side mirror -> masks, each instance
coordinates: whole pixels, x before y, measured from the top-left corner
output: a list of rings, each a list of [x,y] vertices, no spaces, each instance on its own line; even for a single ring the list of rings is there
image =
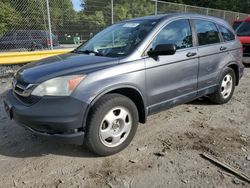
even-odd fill
[[[174,55],[176,52],[176,45],[172,44],[160,44],[156,46],[154,50],[152,49],[148,51],[148,55],[151,56],[167,55]]]

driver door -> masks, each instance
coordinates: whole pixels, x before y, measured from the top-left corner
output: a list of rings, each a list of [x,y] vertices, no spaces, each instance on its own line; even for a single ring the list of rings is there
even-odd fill
[[[176,54],[172,55],[160,55],[157,57],[148,57],[145,59],[146,69],[146,83],[147,95],[149,110],[149,114],[171,107],[175,105],[189,101],[193,99],[197,96],[198,58],[198,52],[196,47],[194,47],[192,32],[189,21],[188,19],[180,19],[167,24],[157,35],[153,41],[150,45],[149,50],[151,47],[152,51],[157,45],[162,44],[175,44],[177,48]]]

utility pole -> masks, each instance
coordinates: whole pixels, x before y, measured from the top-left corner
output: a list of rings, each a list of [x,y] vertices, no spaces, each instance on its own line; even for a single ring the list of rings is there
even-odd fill
[[[52,35],[51,26],[50,13],[49,4],[49,0],[46,0],[47,8],[48,23],[49,29],[49,33],[50,47],[52,51],[53,49],[53,44]]]
[[[111,0],[111,23],[114,24],[114,13],[113,4],[113,0]]]
[[[155,0],[155,15],[157,15],[158,9],[157,4],[158,4],[157,0]]]

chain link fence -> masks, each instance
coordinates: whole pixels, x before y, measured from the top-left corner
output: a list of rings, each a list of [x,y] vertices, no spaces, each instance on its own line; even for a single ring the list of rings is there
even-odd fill
[[[77,10],[73,7],[72,0],[2,0],[0,3],[0,52],[23,51],[30,51],[48,49],[54,49],[71,47],[75,47],[86,41],[93,35],[105,27],[122,20],[140,16],[161,14],[170,13],[196,13],[223,18],[232,24],[234,20],[246,18],[249,15],[241,13],[186,5],[154,0],[137,0],[126,2],[127,1],[104,0],[78,0],[80,9]]]
[[[180,4],[167,2],[163,1],[157,1],[158,7],[157,13],[159,14],[163,14],[167,12],[176,13],[174,12],[185,13],[196,13],[211,16],[218,17],[224,19],[230,23],[231,24],[233,24],[234,21],[240,19],[244,19],[249,16],[247,14],[236,12],[223,10],[207,8],[202,7],[198,7],[187,5]]]

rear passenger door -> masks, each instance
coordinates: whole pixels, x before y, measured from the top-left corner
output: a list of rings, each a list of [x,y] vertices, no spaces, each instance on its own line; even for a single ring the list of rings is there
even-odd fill
[[[198,46],[199,62],[198,86],[198,95],[203,95],[211,93],[216,87],[218,76],[220,69],[219,67],[224,60],[225,60],[227,53],[227,46],[222,43],[221,42],[221,38],[216,24],[211,21],[196,19],[194,19],[193,22],[196,31],[197,37]]]
[[[28,32],[29,31],[19,31],[18,33],[17,31],[16,38],[16,47],[19,48],[30,48],[31,44],[30,40],[30,36]]]
[[[224,42],[223,41],[223,46],[225,46],[227,47],[228,55],[230,56],[226,56],[229,58],[232,57],[232,60],[230,60],[226,63],[231,62],[241,62],[242,60],[242,49],[240,48],[241,44],[240,41],[235,41],[236,37],[233,31],[230,29],[224,26],[220,25],[218,25],[220,33],[221,33],[222,37]]]

